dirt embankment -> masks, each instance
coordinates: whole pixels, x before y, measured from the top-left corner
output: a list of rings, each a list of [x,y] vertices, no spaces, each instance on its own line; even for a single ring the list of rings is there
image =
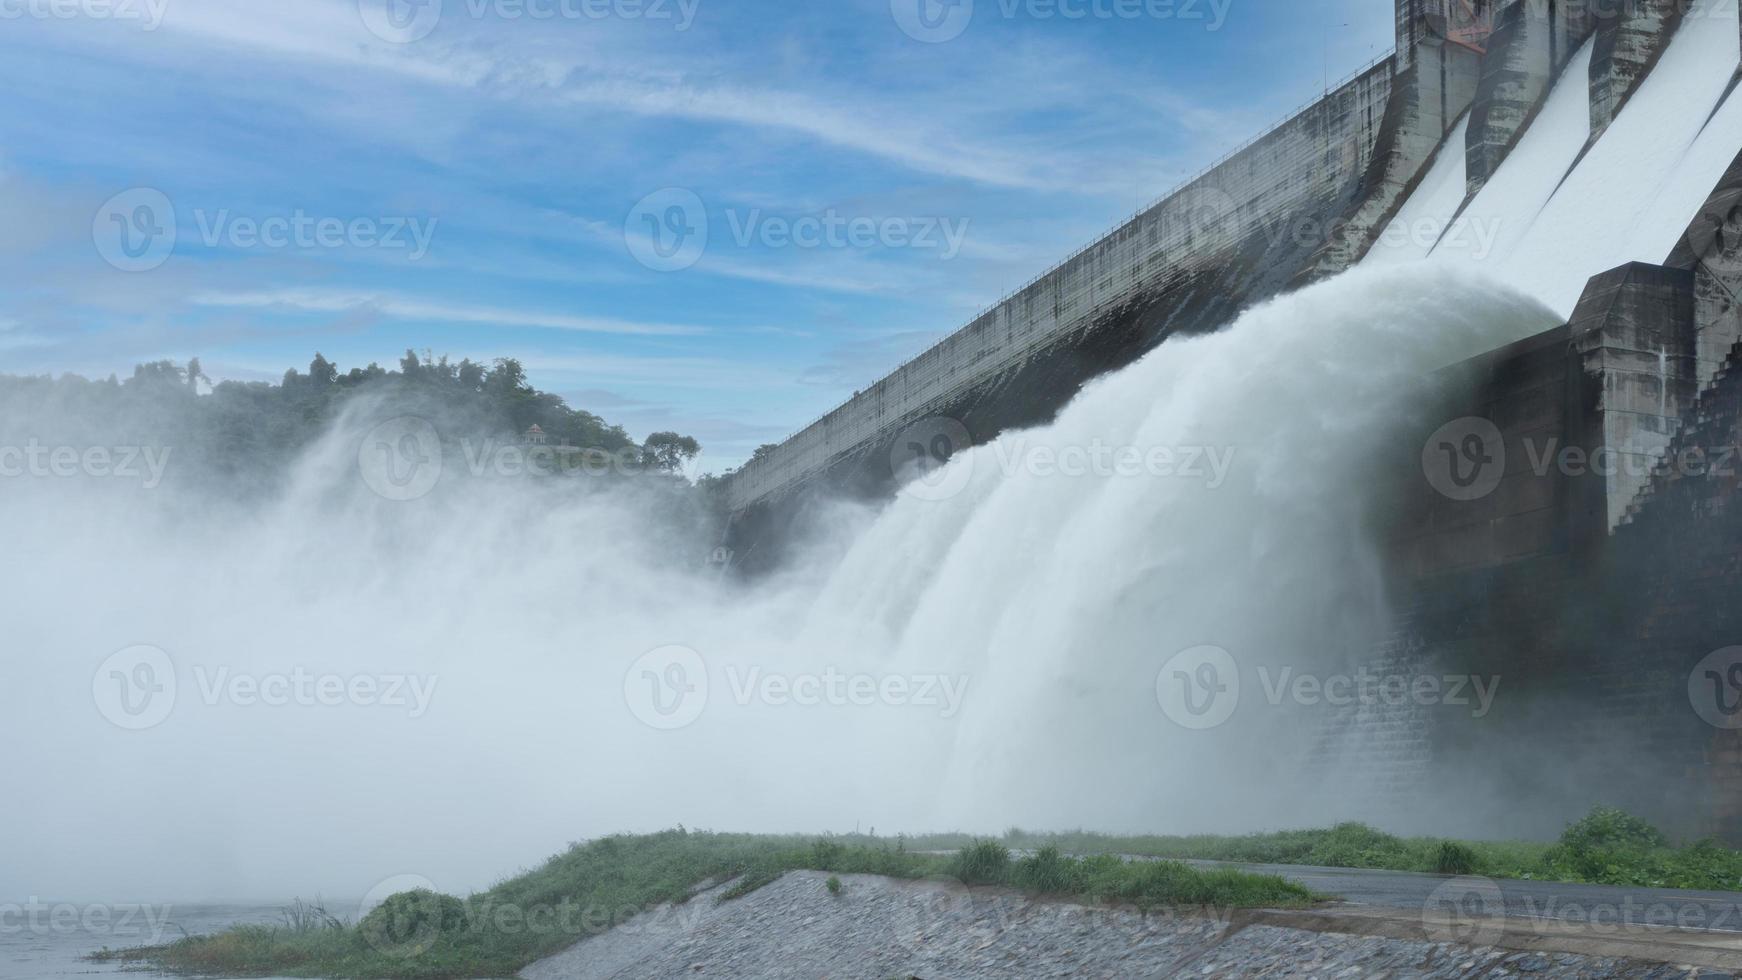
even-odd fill
[[[689,903],[645,915],[523,970],[525,980],[632,980],[709,977],[966,980],[1009,980],[1019,978],[1269,977],[1273,976],[1471,978],[1668,978],[1729,976],[1685,966],[1566,952],[1473,947],[1426,938],[1355,934],[1298,927],[1287,914],[1183,915],[1094,908],[1037,900],[1001,890],[843,875],[839,894],[830,894],[825,873],[795,872],[741,899],[716,903],[721,886],[702,893]],[[1298,917],[1322,925],[1324,916]]]

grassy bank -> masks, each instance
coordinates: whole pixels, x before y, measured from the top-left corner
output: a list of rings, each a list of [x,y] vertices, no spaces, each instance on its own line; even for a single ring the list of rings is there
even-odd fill
[[[685,903],[698,884],[737,878],[721,900],[738,898],[794,869],[913,878],[946,878],[977,885],[1000,885],[1092,903],[1117,903],[1143,907],[1266,907],[1307,905],[1313,898],[1304,888],[1273,876],[1196,869],[1176,862],[1129,863],[1112,856],[1069,857],[1048,846],[1016,859],[1000,841],[968,841],[953,855],[920,854],[904,842],[858,837],[820,839],[685,832],[680,830],[651,835],[612,837],[576,846],[540,867],[466,899],[415,891],[393,897],[357,924],[298,903],[280,927],[244,926],[163,946],[100,954],[104,958],[186,974],[355,978],[467,978],[511,976],[528,964],[647,912],[639,928],[681,928],[684,915],[653,913],[664,902]]]
[[[1637,886],[1732,891],[1742,890],[1742,853],[1707,840],[1673,848],[1656,828],[1615,808],[1600,807],[1567,828],[1557,842],[1458,841],[1431,837],[1398,837],[1355,822],[1331,828],[1233,836],[1115,836],[1082,832],[1043,835],[1013,829],[1001,839],[1006,846],[1021,850],[1051,845],[1071,853],[1115,853],[1177,860],[1196,859],[1250,863],[1362,868]],[[955,849],[970,842],[959,834],[911,838],[908,846],[921,850]]]
[[[1306,905],[1314,896],[1278,877],[1189,867],[1181,859],[1382,869],[1658,887],[1742,890],[1742,853],[1708,842],[1673,848],[1656,829],[1616,809],[1598,808],[1552,843],[1455,841],[1438,838],[1401,838],[1353,822],[1327,829],[1233,836],[1114,836],[1088,833],[1036,834],[1013,830],[997,841],[941,834],[892,840],[855,836],[823,839],[672,831],[653,835],[611,837],[576,846],[542,866],[466,899],[421,892],[397,895],[357,924],[298,902],[280,927],[249,926],[153,948],[99,954],[104,957],[186,974],[355,978],[464,978],[512,976],[527,964],[672,902],[679,910],[636,920],[638,928],[683,928],[685,904],[699,884],[735,879],[720,900],[737,899],[795,869],[997,885],[1084,902],[1138,906],[1238,908]],[[1132,863],[1117,855],[1139,855],[1163,860]]]

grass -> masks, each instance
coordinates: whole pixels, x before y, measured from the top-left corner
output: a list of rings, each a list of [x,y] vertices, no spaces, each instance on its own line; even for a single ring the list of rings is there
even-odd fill
[[[652,835],[610,837],[575,846],[543,865],[466,899],[420,891],[397,894],[354,926],[300,901],[286,912],[284,927],[242,926],[157,947],[99,953],[96,958],[191,975],[363,978],[474,978],[511,976],[530,963],[646,912],[636,927],[683,929],[690,899],[700,884],[736,879],[721,901],[739,898],[797,868],[827,872],[838,886],[840,874],[869,874],[900,878],[953,878],[970,884],[1003,886],[1085,902],[1130,905],[1146,910],[1163,907],[1299,907],[1315,898],[1303,887],[1274,876],[1195,868],[1173,861],[1131,863],[1111,855],[1073,857],[1051,848],[1017,859],[998,841],[970,841],[954,855],[919,854],[903,841],[859,836],[818,839],[691,832],[680,829]]]
[[[1051,847],[1063,852],[1082,854],[1109,853],[1176,860],[1197,859],[1244,863],[1359,868],[1620,885],[1730,891],[1742,891],[1742,853],[1707,840],[1675,848],[1651,825],[1612,807],[1597,807],[1554,842],[1496,841],[1459,841],[1433,837],[1398,837],[1359,823],[1344,823],[1331,828],[1229,836],[1117,836],[1084,832],[1039,834],[1012,829],[997,844],[1024,852]],[[908,839],[909,846],[920,851],[953,850],[975,843],[962,835],[935,835]]]
[[[156,947],[97,954],[102,959],[196,975],[362,978],[472,978],[512,976],[526,965],[645,912],[637,927],[682,929],[698,884],[733,880],[719,901],[741,898],[796,868],[827,872],[835,896],[841,874],[947,879],[1088,903],[1155,908],[1236,908],[1307,906],[1316,896],[1281,877],[1190,866],[1181,859],[1384,869],[1658,887],[1742,890],[1742,853],[1706,840],[1675,848],[1652,826],[1614,808],[1598,807],[1551,843],[1458,841],[1427,837],[1397,837],[1355,822],[1324,829],[1235,836],[1114,836],[1088,833],[1034,834],[1015,829],[995,841],[948,834],[890,840],[866,836],[814,838],[669,831],[654,835],[610,837],[575,846],[545,864],[466,899],[417,891],[396,896],[354,925],[331,915],[317,902],[288,908],[283,927],[246,926]],[[1159,859],[1132,863],[1121,855]]]

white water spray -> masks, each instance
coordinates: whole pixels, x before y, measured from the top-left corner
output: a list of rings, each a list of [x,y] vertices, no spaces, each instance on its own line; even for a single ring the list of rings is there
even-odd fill
[[[348,422],[311,453],[270,507],[226,506],[179,491],[127,494],[65,482],[26,484],[0,504],[1,585],[10,611],[0,703],[9,746],[28,748],[28,765],[7,767],[16,807],[0,894],[149,898],[360,894],[389,875],[416,873],[451,891],[480,887],[583,836],[675,825],[793,831],[1047,828],[1172,831],[1298,825],[1311,816],[1291,808],[1295,713],[1270,711],[1255,684],[1226,724],[1211,732],[1182,729],[1157,704],[1156,674],[1174,653],[1201,644],[1223,647],[1246,669],[1272,664],[1325,672],[1362,656],[1385,611],[1370,524],[1373,482],[1398,468],[1386,441],[1412,421],[1424,372],[1553,325],[1553,314],[1524,298],[1439,269],[1359,271],[1255,309],[1216,336],[1170,341],[1130,368],[1089,385],[1051,426],[1006,436],[949,464],[954,496],[906,494],[874,514],[843,507],[838,538],[780,580],[744,587],[665,567],[651,543],[664,511],[640,496],[577,494],[566,481],[460,480],[417,502],[384,501],[357,479],[357,428]],[[174,659],[177,700],[161,725],[135,732],[113,725],[92,703],[93,674],[108,655],[140,643]],[[265,705],[212,680],[224,677],[421,677],[435,684],[422,714],[375,701]],[[706,667],[705,698],[677,728],[641,704],[700,687],[650,650],[691,649]]]

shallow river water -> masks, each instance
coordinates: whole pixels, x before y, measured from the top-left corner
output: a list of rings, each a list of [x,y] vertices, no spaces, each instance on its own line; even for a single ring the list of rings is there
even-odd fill
[[[177,939],[184,934],[212,933],[234,923],[280,924],[282,914],[278,906],[222,904],[190,905],[98,905],[47,902],[0,905],[0,978],[7,980],[49,980],[53,978],[103,976],[156,977],[162,974],[124,969],[124,963],[92,963],[84,957],[103,948],[124,948]]]

